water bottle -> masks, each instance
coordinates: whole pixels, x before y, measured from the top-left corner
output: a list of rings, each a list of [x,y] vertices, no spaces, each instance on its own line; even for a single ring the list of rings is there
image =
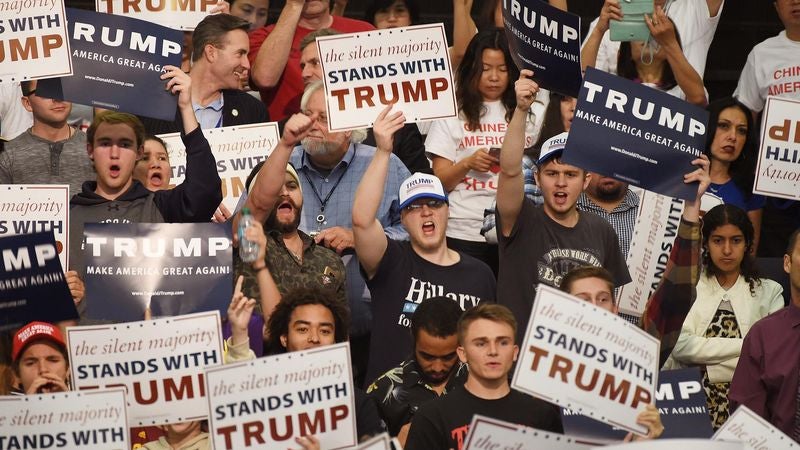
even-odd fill
[[[259,250],[257,242],[251,241],[245,238],[245,230],[253,223],[254,219],[250,212],[249,208],[243,208],[237,232],[239,240],[239,251],[240,259],[244,262],[249,263],[253,262],[257,259]]]

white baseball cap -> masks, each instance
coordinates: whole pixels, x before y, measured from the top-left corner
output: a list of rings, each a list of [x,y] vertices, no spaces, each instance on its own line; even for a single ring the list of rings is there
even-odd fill
[[[448,202],[447,196],[441,182],[436,176],[417,172],[403,181],[400,187],[399,191],[400,209],[404,208],[416,200],[422,198],[429,198],[436,199]]]
[[[564,149],[568,136],[568,132],[564,132],[552,137],[544,142],[541,147],[540,155],[536,163],[538,167],[550,159],[560,156]]]

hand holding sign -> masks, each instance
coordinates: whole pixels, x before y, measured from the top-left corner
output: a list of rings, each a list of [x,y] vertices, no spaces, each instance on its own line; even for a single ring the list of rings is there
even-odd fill
[[[522,69],[520,72],[520,78],[515,82],[516,106],[519,110],[527,113],[534,101],[539,90],[539,86],[536,82],[529,78],[533,76],[533,71],[526,69]]]
[[[182,71],[179,67],[168,65],[163,67],[167,72],[159,76],[163,80],[169,80],[166,84],[165,90],[169,91],[174,94],[178,94],[178,105],[181,109],[192,106],[191,101],[191,79],[188,74]]]
[[[79,276],[77,271],[65,271],[65,276],[71,295],[76,306],[83,300],[85,293],[85,286],[83,282]]]
[[[402,111],[397,111],[391,112],[393,104],[390,104],[379,113],[373,125],[373,130],[376,142],[377,149],[391,153],[393,148],[393,138],[395,133],[405,125],[405,117]]]
[[[302,450],[320,450],[320,445],[319,440],[315,436],[311,435],[304,436],[295,438],[295,442],[302,447]]]
[[[636,419],[636,423],[640,425],[646,426],[648,431],[646,436],[642,436],[636,435],[629,431],[624,440],[626,442],[656,439],[660,437],[664,430],[659,411],[654,404],[651,403],[646,406],[644,410],[640,412]]]

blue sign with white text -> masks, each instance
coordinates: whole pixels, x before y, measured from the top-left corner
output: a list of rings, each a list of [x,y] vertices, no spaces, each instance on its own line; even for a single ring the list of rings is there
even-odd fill
[[[697,168],[690,163],[702,154],[705,145],[706,127],[709,115],[705,110],[666,93],[596,69],[588,68],[583,82],[562,160],[566,163],[661,194],[686,200],[695,199],[698,183],[683,184],[683,176]]]

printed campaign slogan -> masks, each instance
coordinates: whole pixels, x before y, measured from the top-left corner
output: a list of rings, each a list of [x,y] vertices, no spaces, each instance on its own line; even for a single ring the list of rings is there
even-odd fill
[[[313,349],[262,358],[257,360],[207,369],[205,378],[210,412],[210,435],[216,450],[246,448],[268,450],[295,446],[294,438],[313,434],[320,440],[320,448],[333,450],[352,447],[357,444],[352,376],[352,370],[350,365],[349,344],[343,343]]]
[[[223,202],[228,209],[233,212],[240,197],[245,190],[245,182],[254,167],[260,162],[265,161],[279,140],[278,128],[277,123],[272,122],[210,129],[202,130],[209,143],[216,161],[218,172],[222,181]],[[171,133],[158,136],[164,140],[167,145],[172,172],[171,184],[178,185],[184,181],[186,173],[186,158],[185,147],[180,137],[180,133]]]
[[[68,267],[69,205],[69,185],[0,185],[0,236],[24,234],[53,230],[55,237],[57,250],[62,268]]]
[[[58,98],[82,104],[170,121],[174,120],[177,106],[177,96],[165,90],[166,81],[159,79],[165,65],[180,66],[183,42],[182,32],[144,21],[120,16],[68,8],[67,15],[74,68],[74,76],[43,80],[37,84],[37,95],[50,98]]]
[[[370,127],[377,116],[388,104],[395,103],[394,110],[403,110],[407,123],[455,117],[457,113],[448,48],[443,24],[434,24],[322,37],[317,39],[327,98],[327,117],[330,131],[339,131]]]
[[[67,392],[42,395],[8,396],[0,397],[0,449],[51,449],[60,448],[88,450],[107,450],[111,448],[125,449],[130,447],[124,389],[113,389],[93,392]]]
[[[96,0],[96,11],[105,13],[121,15],[151,22],[170,28],[191,31],[216,5],[218,0]]]
[[[77,319],[78,315],[68,287],[58,256],[53,231],[46,232],[0,237],[0,331],[13,329],[34,320],[56,323],[63,320]]]
[[[52,77],[72,75],[72,61],[70,57],[70,43],[67,37],[67,25],[63,0],[0,0],[0,83],[6,83]]]
[[[718,441],[741,442],[746,450],[783,450],[800,449],[800,445],[757,414],[745,406],[739,406],[726,422],[713,436],[713,440]]]
[[[208,416],[203,367],[223,364],[223,353],[219,314],[215,311],[183,316],[113,325],[84,326],[67,328],[71,377],[74,388],[84,392],[92,392],[97,389],[123,387],[126,393],[128,408],[128,425],[132,427],[173,423],[204,419]]]
[[[653,401],[657,383],[659,360],[659,342],[636,326],[619,317],[582,300],[540,283],[512,382],[512,387],[542,399],[614,426],[643,435],[647,434],[647,428],[636,423],[636,417],[645,406]]]
[[[591,447],[575,438],[545,431],[514,424],[475,414],[464,442],[464,450],[499,450],[536,449],[561,450],[586,450]]]
[[[588,67],[582,86],[563,158],[564,162],[668,196],[684,199],[693,199],[696,195],[697,183],[683,184],[683,175],[695,169],[690,163],[700,156],[704,147],[708,112],[661,91]]]
[[[232,292],[231,260],[231,227],[224,224],[205,223],[191,224],[171,223],[149,224],[145,223],[125,224],[86,223],[85,228],[85,259],[86,315],[90,318],[115,321],[131,321],[144,319],[145,310],[149,306],[153,317],[168,316],[214,310],[226,315]]]
[[[795,200],[800,200],[800,119],[800,101],[775,97],[768,97],[764,111],[762,123],[761,148],[759,154],[755,181],[753,193]]]
[[[541,87],[573,97],[578,97],[582,75],[580,60],[580,17],[561,10],[541,0],[503,0],[503,17],[507,39],[513,60],[520,69],[529,69],[534,72],[533,79],[539,83]]]
[[[705,392],[701,383],[702,379],[699,368],[660,371],[659,384],[655,397],[655,402],[659,410],[664,428],[664,433],[659,437],[663,439],[686,438],[710,438],[713,432],[708,414]],[[622,440],[628,432],[617,429],[567,409],[562,409],[562,418],[565,434],[583,439],[597,444]]]

